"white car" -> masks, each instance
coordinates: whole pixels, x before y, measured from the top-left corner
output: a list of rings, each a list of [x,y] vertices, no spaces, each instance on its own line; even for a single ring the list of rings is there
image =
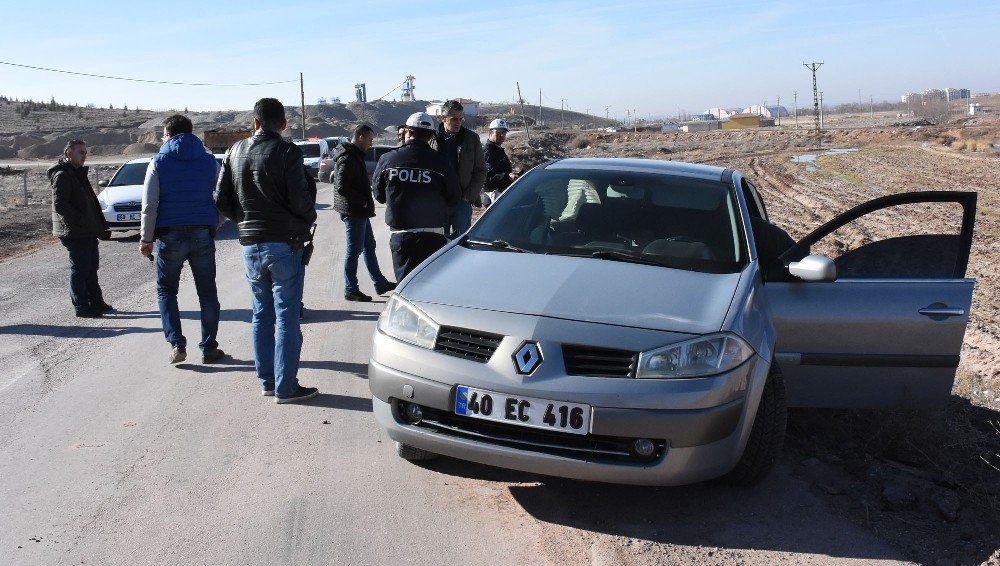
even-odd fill
[[[330,152],[326,139],[311,138],[307,140],[298,139],[293,141],[302,151],[304,165],[307,169],[310,175],[315,179],[319,179],[320,161],[329,156]]]
[[[109,230],[113,232],[138,231],[140,227],[141,217],[143,185],[147,168],[151,158],[145,157],[131,160],[122,165],[109,181],[101,181],[98,185],[105,188],[98,196],[98,200],[105,218],[109,225]],[[213,154],[220,166],[224,154]]]

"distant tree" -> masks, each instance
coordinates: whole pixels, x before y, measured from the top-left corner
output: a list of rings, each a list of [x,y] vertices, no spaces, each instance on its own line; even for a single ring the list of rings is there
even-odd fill
[[[936,125],[941,124],[945,124],[951,119],[951,109],[947,101],[941,100],[928,100],[914,109],[914,115],[923,118],[929,122]]]
[[[53,111],[57,110],[59,106],[55,100],[54,96],[50,99],[49,106],[49,110]]]
[[[78,118],[83,118],[84,116],[83,110],[82,108],[78,108],[77,115]]]
[[[27,118],[30,113],[30,106],[26,104],[22,104],[20,107],[18,112],[21,118]]]
[[[114,109],[113,104],[109,103],[109,109],[112,110]]]
[[[185,106],[184,111],[185,115],[186,114],[189,112],[188,107]]]

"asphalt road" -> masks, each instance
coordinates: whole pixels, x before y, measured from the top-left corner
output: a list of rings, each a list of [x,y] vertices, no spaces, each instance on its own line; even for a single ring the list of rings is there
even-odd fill
[[[101,244],[100,278],[107,298],[120,312],[100,321],[73,318],[66,288],[67,253],[57,244],[0,264],[0,564],[514,564],[813,563],[895,562],[901,556],[850,520],[832,515],[804,484],[781,467],[756,489],[738,489],[712,484],[666,489],[606,486],[545,478],[443,459],[420,466],[398,459],[389,440],[375,425],[366,378],[370,338],[384,300],[366,304],[342,301],[343,224],[328,204],[319,204],[318,249],[307,271],[301,383],[320,388],[321,396],[306,405],[277,405],[260,395],[250,349],[250,299],[232,223],[220,231],[217,257],[222,319],[219,345],[231,356],[219,365],[203,366],[197,356],[171,367],[156,308],[153,266],[138,254],[136,237],[122,236]],[[198,342],[197,299],[186,269],[179,298],[190,344]],[[384,272],[391,275],[387,231],[380,214],[373,222]],[[332,203],[331,186],[321,185],[320,202]],[[361,267],[362,289],[373,292]]]

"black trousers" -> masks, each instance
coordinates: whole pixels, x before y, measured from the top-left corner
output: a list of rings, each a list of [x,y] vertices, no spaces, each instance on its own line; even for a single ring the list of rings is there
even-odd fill
[[[403,232],[392,234],[390,238],[390,249],[392,253],[393,264],[396,280],[400,281],[426,259],[446,244],[448,240],[444,235],[431,232]]]
[[[69,280],[69,287],[71,300],[77,311],[85,310],[89,308],[102,308],[105,303],[98,280],[99,258],[98,241],[96,237],[68,237],[59,239],[63,246],[68,250],[70,263]]]

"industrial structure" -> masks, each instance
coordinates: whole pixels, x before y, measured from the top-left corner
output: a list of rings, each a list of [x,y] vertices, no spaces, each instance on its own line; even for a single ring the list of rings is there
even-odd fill
[[[414,93],[415,89],[414,85],[415,77],[412,75],[407,75],[403,84],[401,101],[406,102],[413,102],[417,100]]]
[[[354,86],[355,90],[355,98],[357,102],[362,103],[367,102],[367,98],[366,83],[359,83]]]

